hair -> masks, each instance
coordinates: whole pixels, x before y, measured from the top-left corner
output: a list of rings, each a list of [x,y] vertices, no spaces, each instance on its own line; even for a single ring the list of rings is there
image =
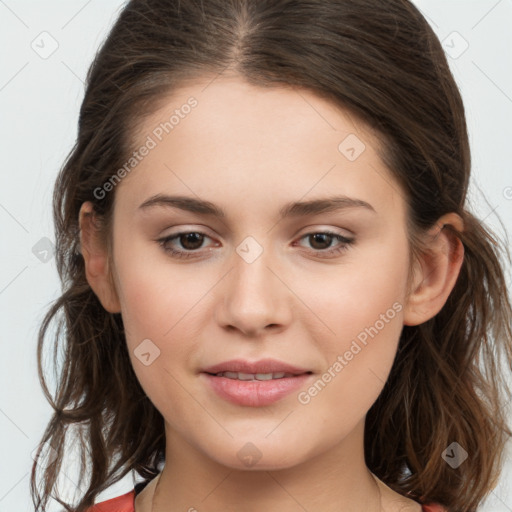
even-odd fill
[[[157,475],[165,454],[164,420],[139,384],[129,359],[121,315],[106,312],[87,282],[80,248],[78,219],[81,204],[91,200],[105,240],[109,241],[115,191],[96,198],[94,190],[104,185],[132,154],[134,137],[144,117],[157,110],[162,101],[181,85],[229,71],[258,87],[295,87],[308,90],[346,110],[371,128],[385,141],[378,153],[399,185],[408,209],[407,232],[411,253],[415,258],[429,251],[421,236],[445,213],[454,212],[463,218],[464,231],[447,227],[464,245],[464,259],[456,283],[441,311],[424,324],[402,328],[395,361],[383,391],[367,413],[365,428],[365,458],[368,468],[394,491],[422,503],[437,502],[456,512],[474,511],[496,485],[502,468],[504,445],[512,434],[503,411],[508,387],[504,375],[512,366],[512,314],[503,268],[511,258],[507,248],[491,230],[471,213],[466,205],[471,163],[464,105],[439,40],[419,10],[407,0],[132,0],[124,6],[87,73],[85,94],[79,116],[77,139],[57,177],[53,199],[57,265],[63,293],[51,306],[40,328],[37,353],[39,378],[46,397],[54,411],[42,437],[37,458],[51,452],[53,460],[44,466],[34,461],[31,476],[31,494],[37,510],[45,511],[50,496],[71,511],[82,512],[93,504],[96,496],[133,470],[146,481]],[[84,492],[77,504],[70,505],[53,493],[64,458],[68,427],[76,440]],[[53,397],[42,368],[50,330],[55,368],[60,347],[61,362]],[[468,459],[455,469],[443,461],[443,452],[454,441],[468,452]],[[39,469],[43,472],[42,488],[38,490]]]

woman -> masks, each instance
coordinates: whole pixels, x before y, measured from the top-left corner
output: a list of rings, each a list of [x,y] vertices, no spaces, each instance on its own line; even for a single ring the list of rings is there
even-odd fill
[[[89,511],[97,495],[133,469],[145,479],[135,490],[91,509],[155,512],[182,510],[473,511],[494,486],[509,428],[500,409],[506,390],[496,353],[512,358],[511,316],[499,248],[490,231],[466,209],[470,154],[462,100],[438,40],[418,10],[407,1],[171,1],[140,0],[127,3],[89,71],[77,142],[60,174],[54,191],[58,262],[65,290],[48,314],[40,334],[39,358],[49,323],[63,310],[66,357],[55,399],[43,387],[56,412],[41,441],[56,450],[55,461],[44,469],[44,491],[36,492],[35,464],[31,481],[37,510],[43,510],[59,472],[66,424],[82,424],[80,450],[90,452],[90,479],[85,494],[66,510]]]

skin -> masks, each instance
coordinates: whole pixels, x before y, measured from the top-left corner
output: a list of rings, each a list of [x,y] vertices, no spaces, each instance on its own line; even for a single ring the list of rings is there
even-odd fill
[[[165,419],[167,461],[158,483],[153,511],[261,511],[420,511],[420,505],[398,494],[374,477],[364,463],[363,435],[366,413],[378,397],[389,374],[403,325],[417,325],[430,319],[441,309],[454,285],[464,256],[461,243],[440,227],[445,223],[463,229],[461,218],[452,212],[441,218],[431,231],[431,253],[414,266],[414,277],[408,289],[407,270],[411,263],[407,242],[404,194],[376,153],[380,143],[374,133],[338,107],[308,91],[282,87],[264,89],[247,84],[237,75],[196,81],[176,91],[138,128],[135,147],[140,147],[157,126],[194,95],[199,104],[116,186],[111,255],[101,241],[93,221],[91,203],[84,203],[80,212],[81,240],[88,281],[106,310],[121,313],[127,334],[127,344],[134,369],[142,387]],[[396,303],[402,307],[351,361],[307,404],[299,403],[296,392],[267,407],[247,407],[228,403],[216,395],[199,376],[199,369],[233,358],[258,359],[269,356],[313,371],[315,381],[347,350],[360,332],[372,325]],[[279,220],[278,211],[286,203],[343,194],[369,202],[376,212],[359,208]],[[220,219],[161,206],[140,210],[139,205],[156,194],[183,195],[210,201],[225,209],[226,218]],[[177,259],[166,253],[157,239],[183,231],[207,234],[196,250],[197,257]],[[356,239],[345,251],[323,258],[320,252],[340,246],[336,238],[321,244],[306,235],[327,230]],[[365,150],[352,162],[337,147],[351,133],[365,143]],[[261,255],[250,264],[235,251],[248,235],[263,247]],[[145,338],[159,348],[160,355],[146,367],[133,352]],[[135,499],[136,512],[149,512],[157,482],[156,478]],[[262,454],[257,464],[249,468],[236,455],[249,442]],[[179,238],[167,244],[186,252]]]

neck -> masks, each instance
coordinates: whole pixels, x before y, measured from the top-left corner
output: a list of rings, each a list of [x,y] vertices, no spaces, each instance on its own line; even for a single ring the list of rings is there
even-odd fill
[[[351,439],[346,438],[343,444],[291,468],[271,470],[239,470],[224,466],[195,450],[182,439],[175,440],[167,438],[166,463],[159,478],[153,495],[152,512],[203,511],[214,512],[242,510],[248,512],[265,511],[294,512],[301,510],[316,510],[324,512],[377,512],[381,510],[381,495],[380,488],[375,478],[364,463],[362,431],[357,431]]]

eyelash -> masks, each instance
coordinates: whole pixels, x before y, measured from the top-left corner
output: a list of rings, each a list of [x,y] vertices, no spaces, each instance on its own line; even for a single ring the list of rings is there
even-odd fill
[[[197,257],[197,252],[200,250],[176,250],[165,245],[183,235],[191,234],[195,234],[210,238],[208,235],[199,231],[184,231],[157,240],[165,252],[169,254],[174,258],[192,258]],[[342,244],[338,248],[323,250],[314,250],[312,251],[323,255],[319,257],[329,257],[338,255],[348,250],[350,246],[354,243],[354,239],[347,238],[337,233],[328,230],[326,231],[311,232],[302,236],[299,240],[308,237],[319,234],[332,236]]]

